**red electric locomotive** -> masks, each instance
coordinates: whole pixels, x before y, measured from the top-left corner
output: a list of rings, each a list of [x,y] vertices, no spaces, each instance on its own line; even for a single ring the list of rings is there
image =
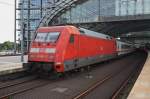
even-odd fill
[[[37,34],[30,47],[30,49],[28,57],[28,64],[31,70],[32,69],[37,69],[47,71],[54,71],[60,73],[61,73],[75,69],[89,65],[116,57],[118,55],[117,50],[117,44],[115,39],[114,38],[104,34],[95,32],[82,28],[77,28],[73,26],[54,26],[50,27],[42,27],[37,30]]]

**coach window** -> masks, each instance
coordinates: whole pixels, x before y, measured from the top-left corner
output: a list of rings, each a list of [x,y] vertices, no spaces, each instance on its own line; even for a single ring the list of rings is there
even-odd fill
[[[72,43],[74,43],[74,35],[71,35],[70,38],[69,42]]]

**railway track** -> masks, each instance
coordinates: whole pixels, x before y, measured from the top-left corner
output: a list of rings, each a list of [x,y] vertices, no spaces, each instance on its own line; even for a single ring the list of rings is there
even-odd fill
[[[101,76],[103,77],[100,77],[101,79],[95,81],[95,83],[94,83],[87,88],[86,86],[86,89],[83,89],[79,92],[73,94],[72,97],[66,98],[60,97],[63,99],[99,99],[99,97],[101,97],[100,99],[117,99],[118,96],[122,90],[126,85],[128,82],[134,75],[137,71],[142,70],[138,68],[142,68],[144,61],[145,57],[141,55],[143,54],[140,54],[136,55],[130,55],[133,57],[128,57],[128,59],[124,59],[124,61],[118,61],[118,63],[111,66],[110,67],[114,66],[118,64],[122,65],[124,66],[117,66],[116,69],[108,70],[106,70],[110,68],[104,69],[104,73],[99,73],[104,75]],[[46,80],[33,78],[34,79],[30,79],[28,83],[27,79],[21,82],[20,81],[16,82],[16,85],[14,85],[10,83],[10,85],[5,84],[7,85],[5,87],[1,85],[0,84],[0,99],[8,99],[10,98],[21,99],[16,97],[19,96],[24,97],[23,99],[27,99],[25,97],[24,95],[26,94],[27,95],[29,99],[33,99],[34,98],[29,98],[29,94],[26,93],[29,93],[31,94],[32,96],[35,90],[37,90],[41,95],[42,93],[40,89],[42,88],[43,91],[43,86],[47,85],[49,85],[44,88],[46,88],[49,86],[55,86],[55,83],[54,84],[52,83],[53,81]],[[49,89],[45,89],[47,93],[47,95],[52,95],[51,91]],[[82,73],[78,73],[74,78],[78,77],[78,76],[82,75]],[[65,81],[66,79],[66,81],[72,79],[72,77],[68,78],[63,80]],[[55,81],[54,82],[59,83],[59,80]],[[51,98],[47,98],[46,99],[50,99],[55,99],[56,98]],[[93,69],[97,69],[97,66],[93,68]],[[139,59],[135,58],[137,57],[141,57]],[[35,94],[36,97],[37,96],[39,94]],[[32,90],[31,93],[30,92],[29,90]],[[1,89],[1,86],[2,87],[4,88]],[[74,86],[73,82],[72,85]],[[57,98],[56,99],[59,99],[60,99],[60,98]],[[35,89],[34,91],[32,89]],[[42,99],[45,99],[44,97]],[[25,94],[20,94],[23,93]],[[143,61],[142,59],[143,57]],[[106,65],[105,67],[107,67]],[[44,92],[43,94],[45,94]],[[40,94],[39,96],[41,96]],[[137,60],[134,60],[135,59]],[[61,83],[60,84],[61,86]]]
[[[140,61],[137,61],[134,65],[136,66],[131,70],[130,71],[130,72],[125,74],[127,75],[126,80],[125,78],[123,82],[122,80],[122,82],[115,92],[113,94],[111,98],[114,99],[120,99],[119,95],[120,96],[123,96],[124,93],[121,93],[128,84],[128,82],[129,84],[132,79],[136,80],[139,74],[140,74],[140,70],[141,71],[144,64],[143,62],[144,60]],[[128,94],[126,97],[127,99]],[[129,92],[128,93],[129,95]]]
[[[95,95],[94,91],[99,88],[99,89],[102,88],[104,87],[102,86],[106,86],[105,83],[114,81],[115,82],[119,85],[118,80],[117,81],[113,80],[114,78],[118,77],[118,79],[122,77],[125,77],[119,87],[117,86],[115,91],[114,92],[112,91],[113,94],[109,96],[110,95],[104,94],[98,95],[100,96],[99,99],[101,96],[101,99],[117,99],[119,95],[123,89],[132,78],[136,73],[140,71],[143,65],[143,62],[141,62],[145,60],[138,61],[142,58],[142,57],[138,60],[137,60],[133,63],[132,64],[133,67],[130,66],[132,65],[127,66],[118,72],[117,72],[114,74],[110,74],[104,77],[104,79],[98,81],[92,85],[87,89],[84,91],[80,93],[71,99],[96,99],[99,97],[95,98],[97,97],[94,98],[93,96]]]
[[[35,88],[43,86],[49,84],[49,81],[37,78],[36,76],[34,76],[24,79],[18,80],[11,83],[9,82],[0,86],[0,99],[10,99],[11,97],[12,96],[16,94],[23,93],[23,92],[31,90]]]
[[[37,78],[36,76],[28,76],[30,77],[26,77],[12,81],[10,81],[3,83],[0,84],[0,90],[6,88],[13,86],[14,86],[24,83],[31,81]]]
[[[25,71],[19,71],[21,72],[9,73],[4,75],[0,75],[0,82],[6,82],[11,81],[17,79],[26,77],[30,75],[33,75],[31,74],[30,74]]]

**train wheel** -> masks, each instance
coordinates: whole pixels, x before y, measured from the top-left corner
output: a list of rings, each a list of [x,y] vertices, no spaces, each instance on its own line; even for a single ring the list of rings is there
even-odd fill
[[[48,72],[48,76],[47,74],[48,79],[58,79],[64,77],[64,73],[59,73],[54,71],[52,72]]]
[[[26,71],[28,73],[32,73],[32,63],[23,63],[23,67]]]
[[[60,78],[64,77],[64,73],[56,73],[56,77],[59,78]]]

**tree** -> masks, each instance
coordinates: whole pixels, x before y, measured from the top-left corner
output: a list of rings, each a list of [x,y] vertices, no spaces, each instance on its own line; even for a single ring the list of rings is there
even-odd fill
[[[3,42],[5,43],[0,44],[0,51],[7,50],[13,50],[14,44],[15,43],[8,41]]]

